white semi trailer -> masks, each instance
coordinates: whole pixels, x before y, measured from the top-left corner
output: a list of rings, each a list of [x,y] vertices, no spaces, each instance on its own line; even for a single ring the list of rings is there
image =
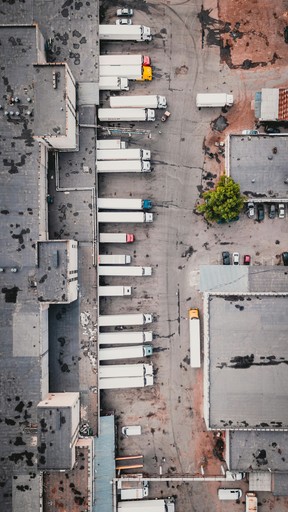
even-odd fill
[[[122,65],[100,65],[99,73],[100,77],[121,77],[126,78],[132,80],[142,80],[142,65],[130,65],[126,66]]]
[[[151,276],[152,274],[152,268],[150,267],[132,266],[106,266],[100,265],[98,269],[98,272],[99,276]]]
[[[98,173],[136,173],[151,172],[151,166],[150,161],[137,159],[139,160],[101,160],[97,161],[96,165]],[[121,151],[127,151],[125,150],[118,150]]]
[[[139,332],[131,331],[124,332],[113,332],[99,333],[98,340],[99,345],[122,345],[139,344],[152,342],[153,338],[153,334],[152,331],[143,331]]]
[[[121,389],[136,388],[140,388],[149,386],[153,385],[154,381],[153,375],[149,375],[145,376],[143,375],[139,377],[129,377],[107,378],[99,378],[99,389]]]
[[[124,90],[128,91],[129,89],[128,78],[126,77],[112,76],[100,76],[99,79],[99,90],[103,90],[114,91]]]
[[[139,358],[151,356],[153,352],[153,348],[152,345],[136,345],[134,346],[130,346],[106,348],[99,350],[99,360],[102,361],[114,360],[127,359]]]
[[[133,243],[134,241],[134,234],[128,233],[100,233],[100,243]]]
[[[127,25],[99,24],[99,40],[118,40],[123,41],[127,40],[132,41],[151,41],[152,37],[150,28],[142,25]]]
[[[99,286],[98,288],[98,292],[100,297],[117,296],[131,296],[131,286]]]
[[[158,108],[167,108],[167,104],[166,97],[158,95],[132,95],[126,96],[122,95],[120,96],[110,96],[110,108],[151,108],[153,109]]]
[[[97,200],[98,210],[137,210],[150,209],[152,208],[152,204],[151,200],[147,199],[143,199],[137,198],[134,199],[130,198],[98,198]]]
[[[153,322],[153,314],[130,313],[132,314],[109,315],[100,315],[98,319],[98,323],[99,327],[118,326],[131,325],[141,325],[151,323]]]
[[[220,107],[229,106],[229,107],[233,105],[233,95],[231,95],[224,93],[201,93],[196,95],[196,103],[197,107]]]
[[[97,140],[97,150],[108,150],[106,149],[115,150],[126,149],[126,143],[125,141],[121,141],[121,139],[99,139],[101,140]]]
[[[98,118],[100,122],[113,122],[124,121],[122,122],[129,121],[127,122],[134,121],[132,122],[141,121],[155,121],[155,110],[151,109],[139,108],[126,108],[121,109],[117,108],[118,109],[106,108],[98,108]]]
[[[138,148],[130,148],[128,149],[121,149],[117,150],[105,149],[97,151],[97,160],[135,160],[151,160],[151,151],[146,149]]]
[[[119,512],[175,512],[175,504],[173,499],[156,499],[148,500],[124,501],[120,501],[117,506]]]
[[[131,257],[132,256],[123,254],[117,255],[102,255],[102,254],[98,256],[98,264],[101,265],[126,265],[131,263]]]
[[[151,62],[150,57],[146,55],[136,54],[124,54],[121,53],[117,54],[108,54],[99,56],[99,66],[110,65],[117,65],[115,66],[124,65],[141,65],[150,66]]]
[[[131,377],[138,377],[144,375],[153,375],[153,364],[139,363],[137,364],[133,364],[101,365],[99,368],[99,377],[103,379],[106,378]]]
[[[153,214],[144,212],[137,211],[131,212],[125,212],[98,212],[98,222],[101,223],[149,223],[153,222]]]

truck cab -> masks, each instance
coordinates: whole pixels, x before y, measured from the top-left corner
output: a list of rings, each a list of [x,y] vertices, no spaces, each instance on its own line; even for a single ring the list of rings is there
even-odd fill
[[[152,201],[147,199],[144,199],[143,202],[143,209],[151,209],[152,207]]]

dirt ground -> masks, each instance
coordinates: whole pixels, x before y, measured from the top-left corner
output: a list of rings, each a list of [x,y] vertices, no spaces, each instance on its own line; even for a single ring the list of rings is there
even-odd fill
[[[283,69],[288,65],[288,45],[284,40],[284,31],[288,23],[288,0],[217,0],[218,14],[216,9],[207,9],[202,12],[202,28],[205,32],[206,44],[220,47],[220,56],[223,70],[228,67],[238,74],[243,86],[239,97],[235,98],[233,107],[227,111],[223,110],[223,115],[228,124],[224,130],[218,131],[212,128],[206,138],[207,153],[212,152],[218,156],[213,158],[209,157],[205,159],[209,162],[209,171],[219,174],[224,172],[224,159],[215,146],[215,142],[224,141],[229,132],[239,133],[242,129],[255,127],[257,122],[254,115],[253,105],[254,93],[264,87],[286,87],[287,83],[283,76]],[[269,83],[271,72],[273,72],[273,83]]]

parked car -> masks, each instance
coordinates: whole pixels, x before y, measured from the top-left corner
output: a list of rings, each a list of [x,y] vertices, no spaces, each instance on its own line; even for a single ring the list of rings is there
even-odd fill
[[[245,129],[247,130],[243,130],[242,133],[244,135],[258,135],[259,133],[259,131],[257,130]]]
[[[273,203],[269,205],[269,217],[270,219],[274,219],[276,216],[276,208],[275,203],[274,205]]]
[[[288,252],[283,252],[282,254],[282,258],[284,266],[288,266]]]
[[[132,21],[131,19],[123,18],[119,18],[121,19],[117,19],[115,23],[118,25],[132,25]]]
[[[281,219],[285,218],[285,207],[284,203],[280,203],[279,205],[278,214],[279,218]]]
[[[254,203],[252,202],[248,202],[247,207],[247,214],[249,218],[253,218],[255,215],[255,210]]]
[[[264,129],[265,133],[270,134],[276,134],[281,133],[279,128],[267,126],[265,126]]]
[[[243,472],[239,472],[233,471],[235,472],[227,471],[226,472],[225,477],[226,475],[226,480],[230,481],[241,480],[245,477],[245,473]]]
[[[244,255],[243,262],[244,265],[250,265],[251,261],[251,259],[250,255]]]
[[[116,12],[117,16],[133,16],[134,12],[132,8],[120,8],[119,10],[118,8]]]
[[[239,262],[240,256],[238,252],[234,252],[232,256],[233,264],[234,265],[239,265]]]
[[[230,253],[227,251],[223,251],[222,254],[222,259],[223,265],[230,265],[231,261],[230,263]]]
[[[257,212],[258,217],[258,221],[263,221],[265,216],[264,207],[264,205],[262,204],[258,204],[257,206],[258,214]]]

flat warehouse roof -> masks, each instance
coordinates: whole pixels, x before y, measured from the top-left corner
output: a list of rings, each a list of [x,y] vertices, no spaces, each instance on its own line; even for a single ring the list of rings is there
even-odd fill
[[[229,174],[240,186],[241,192],[251,197],[278,199],[288,199],[288,172],[287,165],[288,137],[280,135],[256,135],[252,136],[242,135],[231,135],[229,138],[229,148],[227,168],[229,169]]]
[[[284,294],[240,294],[210,294],[205,296],[206,319],[205,348],[205,418],[210,428],[245,429],[271,429],[288,428],[288,410],[287,406],[288,392],[288,346],[287,341],[288,319],[288,296]]]

